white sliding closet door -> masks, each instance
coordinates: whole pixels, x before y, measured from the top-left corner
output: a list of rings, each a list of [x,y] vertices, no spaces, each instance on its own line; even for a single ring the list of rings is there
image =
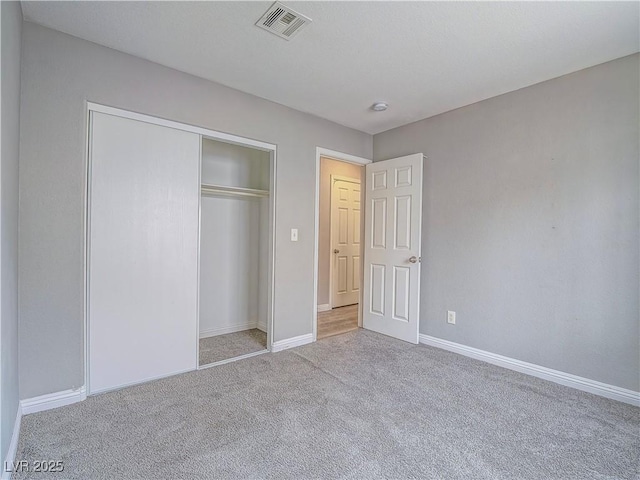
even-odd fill
[[[90,161],[89,274],[89,390],[94,393],[197,368],[197,301],[199,174],[200,138],[196,134],[115,116],[93,112],[91,118]]]

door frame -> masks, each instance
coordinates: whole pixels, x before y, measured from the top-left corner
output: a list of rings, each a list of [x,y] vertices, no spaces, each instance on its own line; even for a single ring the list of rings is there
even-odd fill
[[[312,327],[313,341],[317,341],[318,276],[319,242],[319,204],[320,182],[320,163],[322,157],[347,163],[363,166],[372,163],[373,160],[317,146],[316,149],[315,176],[314,225],[314,262],[313,267],[314,271],[312,317]],[[362,287],[359,295],[358,320],[358,325],[362,326]],[[364,216],[366,206],[362,203],[362,208],[361,215]],[[363,281],[361,275],[361,282]]]
[[[270,182],[269,211],[270,215],[269,238],[269,271],[268,276],[269,282],[267,324],[267,350],[272,351],[275,323],[275,251],[277,180],[277,145],[275,144],[200,127],[92,102],[85,101],[85,167],[84,184],[85,200],[84,204],[83,259],[83,294],[84,304],[83,308],[84,372],[83,401],[86,396],[91,395],[89,374],[90,348],[89,294],[90,270],[91,182],[91,112],[97,112],[198,134],[200,138],[200,149],[204,137],[231,144],[262,150],[270,153]],[[196,300],[196,328],[194,368],[188,371],[199,370],[199,279],[200,275],[198,262],[197,280],[198,290]],[[200,219],[198,225],[198,258],[200,254]],[[198,176],[198,192],[200,189],[200,172]],[[214,366],[228,361],[222,361],[207,366]],[[200,218],[200,197],[198,217]],[[241,357],[228,360],[234,361]],[[199,165],[202,159],[200,154]]]
[[[329,230],[330,239],[329,252],[329,258],[333,260],[333,247],[332,243],[333,239],[333,204],[334,200],[333,195],[334,189],[333,189],[335,181],[343,181],[360,185],[361,189],[361,203],[360,228],[362,231],[363,219],[364,221],[363,210],[364,203],[362,200],[362,183],[361,179],[356,179],[356,178],[332,174],[330,177],[330,185],[331,193],[330,191]],[[330,260],[329,279],[329,308],[334,309],[334,277],[333,279],[334,271],[334,262]],[[363,256],[361,251],[361,261],[363,260]]]

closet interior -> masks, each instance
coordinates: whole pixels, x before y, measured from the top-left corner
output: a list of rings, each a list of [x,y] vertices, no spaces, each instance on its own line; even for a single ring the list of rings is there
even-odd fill
[[[201,152],[201,166],[199,286],[199,349],[198,358],[200,367],[246,355],[256,354],[268,348],[268,329],[270,306],[270,238],[272,158],[271,152],[202,137]]]

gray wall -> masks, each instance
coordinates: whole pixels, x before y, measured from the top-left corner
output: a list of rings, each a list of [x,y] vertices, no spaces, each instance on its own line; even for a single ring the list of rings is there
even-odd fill
[[[330,300],[330,263],[333,257],[331,250],[330,226],[331,216],[330,208],[331,202],[331,186],[330,179],[331,175],[338,175],[360,179],[362,184],[364,180],[364,167],[362,166],[334,160],[327,158],[321,158],[320,169],[319,196],[319,225],[318,266],[318,296],[317,304],[322,305],[329,304]],[[361,238],[364,238],[364,217],[361,217]]]
[[[639,55],[633,55],[376,135],[374,139],[374,159],[380,160],[421,151],[428,157],[424,174],[423,258],[421,283],[421,333],[637,391],[639,387]],[[457,311],[457,325],[446,324],[446,310]]]
[[[189,75],[30,23],[23,25],[23,45],[20,200],[20,327],[21,397],[25,398],[81,386],[83,382],[83,247],[86,114],[87,100],[278,144],[275,319],[274,340],[280,340],[312,332],[313,295],[315,148],[319,146],[364,157],[372,156],[372,136]],[[299,242],[289,242],[289,228],[299,228]]]
[[[0,283],[1,287],[0,306],[0,341],[1,363],[0,379],[1,383],[0,415],[0,463],[6,458],[18,407],[18,185],[20,106],[20,67],[22,15],[20,3],[15,2],[1,2],[1,142],[0,189]]]

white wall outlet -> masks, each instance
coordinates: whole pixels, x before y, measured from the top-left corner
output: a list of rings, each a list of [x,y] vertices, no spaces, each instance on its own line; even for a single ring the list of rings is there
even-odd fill
[[[456,322],[456,312],[454,311],[447,311],[447,323],[451,324],[455,324]]]
[[[296,228],[292,229],[291,230],[291,241],[293,242],[297,242],[298,240],[298,229],[294,229]]]

